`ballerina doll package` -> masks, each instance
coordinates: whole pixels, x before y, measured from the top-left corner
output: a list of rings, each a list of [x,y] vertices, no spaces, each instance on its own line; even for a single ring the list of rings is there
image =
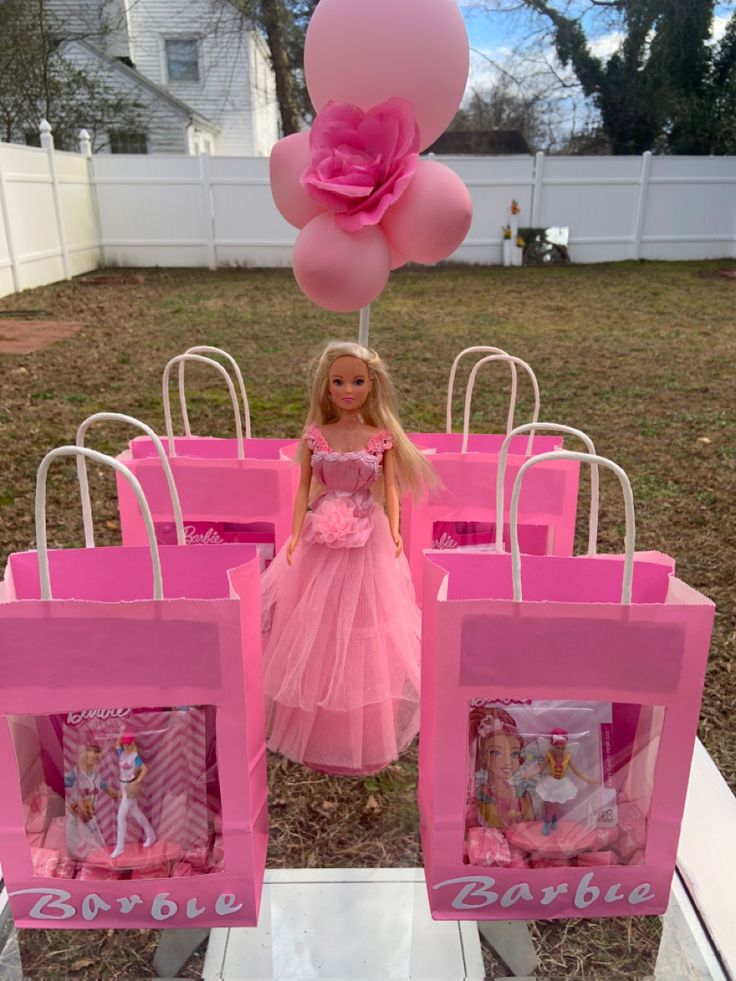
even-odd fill
[[[292,536],[263,576],[264,677],[269,748],[319,771],[352,776],[376,772],[398,757],[418,732],[420,617],[399,530],[399,494],[407,491],[417,494],[432,481],[432,469],[406,436],[397,416],[395,392],[382,359],[373,351],[354,343],[329,343],[316,363],[312,383],[310,408],[299,451],[301,478],[294,506]]]

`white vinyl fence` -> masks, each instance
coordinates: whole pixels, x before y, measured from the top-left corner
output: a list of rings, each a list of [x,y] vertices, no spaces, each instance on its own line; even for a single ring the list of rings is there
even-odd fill
[[[47,147],[51,134],[46,133],[47,148],[40,150],[0,143],[0,295],[64,278],[102,266],[288,266],[297,232],[280,217],[270,197],[267,159],[168,155],[89,155],[86,142],[80,155],[56,152]],[[474,219],[466,240],[452,258],[463,263],[496,264],[502,262],[502,230],[512,198],[521,205],[520,226],[569,226],[571,260],[584,263],[637,259],[683,260],[736,257],[736,157],[655,157],[648,153],[640,157],[553,157],[537,156],[439,158],[464,178],[474,202]]]
[[[64,279],[98,268],[103,260],[87,140],[81,154],[54,151],[50,127],[42,128],[42,149],[0,142],[0,296]]]
[[[571,237],[570,254],[573,262],[599,262],[629,259],[704,259],[736,256],[736,157],[654,157],[648,153],[640,157],[444,157],[440,159],[458,173],[470,188],[475,213],[469,234],[453,260],[491,265],[501,262],[502,230],[512,198],[521,205],[520,226],[569,226]],[[189,157],[120,157],[105,155],[93,161],[106,263],[125,265],[203,265],[212,268],[232,264],[267,266],[289,264],[296,231],[281,218],[271,201],[266,158]]]

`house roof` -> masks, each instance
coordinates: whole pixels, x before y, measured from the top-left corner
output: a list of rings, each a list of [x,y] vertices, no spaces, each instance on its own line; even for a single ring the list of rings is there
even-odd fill
[[[163,87],[155,83],[135,69],[116,59],[110,57],[93,45],[82,39],[76,39],[66,44],[81,47],[92,54],[107,66],[113,69],[135,83],[151,91],[156,97],[170,105],[199,126],[219,133],[220,126],[200,113],[184,102],[174,96]]]
[[[499,155],[529,154],[531,151],[523,135],[517,130],[454,130],[444,132],[425,152],[444,154],[466,154]]]

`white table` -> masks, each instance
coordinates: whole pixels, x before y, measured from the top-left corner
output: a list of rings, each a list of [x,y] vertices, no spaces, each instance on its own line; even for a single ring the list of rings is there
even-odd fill
[[[524,922],[479,924],[431,920],[422,869],[338,870],[275,870],[267,873],[258,928],[212,929],[203,972],[204,981],[347,981],[351,979],[398,979],[408,981],[479,981],[485,978],[478,929],[482,930],[516,978],[533,976],[537,959]],[[729,981],[680,879],[676,875],[653,978],[670,981],[675,978]]]

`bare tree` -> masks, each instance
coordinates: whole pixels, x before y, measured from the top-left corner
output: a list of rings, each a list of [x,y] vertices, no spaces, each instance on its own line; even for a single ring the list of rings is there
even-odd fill
[[[735,109],[732,98],[724,108],[723,89],[733,90],[733,41],[733,29],[720,45],[713,45],[711,35],[716,0],[506,0],[485,0],[486,8],[521,19],[534,26],[530,34],[538,54],[546,49],[555,58],[549,69],[562,73],[573,73],[582,91],[600,113],[601,125],[613,153],[635,153],[658,148],[681,152],[710,152],[719,142],[717,122],[728,121],[729,109]],[[610,43],[605,51],[600,43],[601,35]],[[713,129],[703,125],[706,119],[714,122]]]
[[[0,135],[5,141],[33,140],[41,117],[48,119],[54,132],[56,144],[62,148],[75,148],[78,130],[83,126],[94,136],[111,129],[140,131],[144,124],[143,108],[132,95],[113,91],[99,72],[82,68],[64,56],[64,43],[82,39],[81,35],[49,10],[45,0],[5,0],[0,6]]]
[[[319,0],[225,0],[242,12],[244,19],[264,33],[269,50],[275,81],[283,135],[288,135],[299,131],[303,120],[311,114],[311,108],[304,83],[303,65],[304,40],[308,22]]]

